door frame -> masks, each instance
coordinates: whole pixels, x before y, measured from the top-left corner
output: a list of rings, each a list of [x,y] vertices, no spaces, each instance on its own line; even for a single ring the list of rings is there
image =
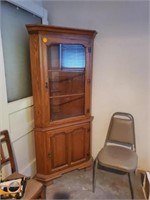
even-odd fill
[[[7,99],[6,84],[5,71],[4,60],[2,44],[1,29],[0,27],[0,130],[7,129],[9,130],[10,129],[9,124],[9,114],[13,112],[16,112],[21,109],[25,109],[25,108],[33,105],[33,100],[32,96],[30,97],[25,98],[8,103]],[[39,5],[30,0],[26,1],[14,0],[5,0],[8,2],[25,10],[41,18],[42,20],[42,24],[48,24],[48,13],[46,9],[42,8],[43,7]]]

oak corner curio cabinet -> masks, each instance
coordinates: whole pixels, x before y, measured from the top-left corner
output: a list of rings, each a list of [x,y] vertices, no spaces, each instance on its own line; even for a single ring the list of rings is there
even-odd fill
[[[91,95],[92,73],[92,64],[93,42],[97,31],[52,26],[44,25],[35,25],[26,25],[29,35],[32,82],[33,93],[35,126],[34,130],[35,138],[36,160],[37,173],[36,178],[46,184],[47,184],[52,180],[66,172],[77,169],[86,168],[91,165],[91,125],[93,117],[91,115]]]

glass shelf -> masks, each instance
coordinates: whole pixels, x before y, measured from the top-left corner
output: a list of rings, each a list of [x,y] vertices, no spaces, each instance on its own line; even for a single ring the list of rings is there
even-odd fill
[[[62,72],[51,72],[49,75],[49,86],[50,84],[49,92],[50,96],[54,96],[71,94],[78,93],[84,93],[85,89],[84,83],[85,81],[85,76],[84,72],[66,72],[60,71]]]
[[[71,117],[74,117],[79,115],[83,115],[84,113],[84,95],[75,95],[71,96],[65,96],[54,98],[52,98],[50,102],[51,110],[51,119],[52,121],[55,120],[63,119]]]

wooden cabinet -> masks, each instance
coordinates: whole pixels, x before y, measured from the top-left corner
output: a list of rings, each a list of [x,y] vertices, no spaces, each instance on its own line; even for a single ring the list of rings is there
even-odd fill
[[[64,173],[76,169],[90,166],[91,154],[91,124],[92,120],[91,111],[91,94],[92,72],[93,41],[97,31],[91,30],[85,30],[42,25],[27,25],[27,29],[29,33],[32,80],[34,107],[35,129],[35,139],[36,155],[37,171],[36,178],[46,183]]]

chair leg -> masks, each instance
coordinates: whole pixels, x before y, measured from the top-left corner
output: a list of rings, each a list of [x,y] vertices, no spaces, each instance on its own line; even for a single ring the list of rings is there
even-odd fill
[[[130,173],[128,173],[129,184],[131,193],[131,198],[134,199],[133,188],[132,186]]]
[[[42,200],[46,199],[46,186],[43,186],[42,190],[37,199],[41,199]]]
[[[96,158],[93,163],[93,181],[92,179],[93,192],[95,192],[95,172],[96,162]]]

